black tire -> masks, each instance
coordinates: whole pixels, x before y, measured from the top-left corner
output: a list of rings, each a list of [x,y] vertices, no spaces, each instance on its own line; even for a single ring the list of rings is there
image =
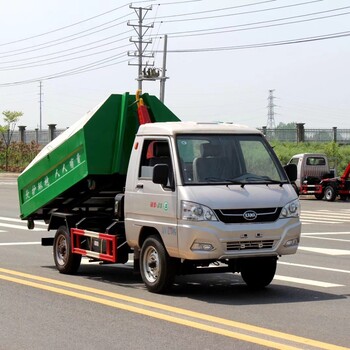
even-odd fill
[[[174,267],[168,254],[164,246],[158,237],[159,236],[150,236],[145,241],[141,248],[140,259],[140,272],[147,289],[151,292],[156,293],[163,293],[169,290],[172,285],[175,276]]]
[[[318,200],[322,200],[324,196],[324,193],[320,193],[322,194],[315,194],[315,198]]]
[[[54,259],[56,267],[60,273],[67,274],[72,274],[76,273],[80,266],[81,260],[81,255],[77,254],[73,254],[71,251],[71,247],[70,236],[68,230],[66,226],[62,226],[57,229],[55,236],[53,247],[53,251]]]
[[[249,288],[256,289],[261,289],[265,287],[270,284],[274,277],[276,270],[277,262],[277,258],[273,257],[266,258],[259,258],[245,259],[242,261],[241,274],[242,278]]]
[[[333,201],[335,200],[337,195],[336,192],[336,191],[333,186],[328,186],[325,188],[324,195],[324,196],[327,201]]]

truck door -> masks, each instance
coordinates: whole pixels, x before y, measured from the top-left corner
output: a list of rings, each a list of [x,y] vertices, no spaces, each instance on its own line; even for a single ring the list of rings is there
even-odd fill
[[[134,236],[138,236],[141,229],[147,227],[155,228],[161,236],[170,256],[177,252],[177,198],[174,171],[174,155],[168,138],[150,138],[144,140],[137,167],[138,175],[134,177],[133,185],[127,187],[127,204],[126,202],[127,227],[134,232]],[[168,166],[169,170],[168,182],[166,186],[153,183],[152,178],[154,166],[158,164],[164,164]]]

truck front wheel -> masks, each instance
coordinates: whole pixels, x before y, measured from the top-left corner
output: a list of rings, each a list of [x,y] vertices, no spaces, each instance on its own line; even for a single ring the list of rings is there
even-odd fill
[[[244,281],[248,287],[255,289],[260,289],[265,287],[270,284],[274,277],[276,270],[277,262],[277,258],[273,257],[267,258],[260,258],[244,259],[242,262],[241,271],[241,275]]]
[[[171,260],[163,244],[157,236],[151,236],[147,238],[142,246],[140,256],[140,270],[142,278],[148,290],[154,293],[162,293],[168,290],[172,284],[175,275]]]
[[[315,198],[318,200],[322,200],[324,196],[324,194],[322,193],[317,193],[319,194],[315,194]]]
[[[325,196],[325,199],[328,201],[333,201],[335,200],[337,195],[335,190],[334,187],[330,186],[327,186],[324,192]]]
[[[54,240],[53,251],[54,259],[56,267],[60,273],[68,274],[72,274],[76,273],[80,266],[81,260],[81,255],[72,253],[71,249],[70,238],[67,227],[65,226],[60,226],[56,232]]]

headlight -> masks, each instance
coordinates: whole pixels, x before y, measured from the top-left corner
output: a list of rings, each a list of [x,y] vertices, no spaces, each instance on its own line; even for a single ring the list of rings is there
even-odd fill
[[[181,211],[181,217],[183,220],[200,221],[217,221],[217,219],[213,211],[209,208],[203,205],[197,203],[186,201],[182,201],[181,206],[182,204]]]
[[[282,208],[280,215],[280,218],[284,218],[299,217],[300,213],[300,204],[299,199],[296,199],[290,202]]]

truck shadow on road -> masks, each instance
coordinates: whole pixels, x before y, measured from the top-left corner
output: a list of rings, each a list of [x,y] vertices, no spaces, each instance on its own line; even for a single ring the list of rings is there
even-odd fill
[[[253,290],[247,287],[244,282],[238,274],[232,274],[226,273],[213,276],[209,275],[189,276],[183,276],[179,277],[171,293],[174,296],[182,295],[186,297],[211,303],[233,305],[257,305],[287,303],[297,303],[315,301],[323,301],[344,299],[348,298],[343,295],[322,292],[320,291],[283,284],[280,284],[279,281],[274,281],[266,288],[259,290]]]
[[[278,281],[274,281],[266,288],[259,290],[252,290],[248,288],[241,278],[239,274],[225,273],[220,273],[216,274],[205,274],[181,276],[177,276],[173,288],[165,295],[149,294],[157,297],[157,301],[167,302],[169,297],[187,298],[202,301],[213,304],[234,305],[261,305],[268,304],[313,302],[333,300],[348,299],[346,295],[331,293],[283,284]],[[114,291],[117,293],[123,293],[130,289],[142,291],[148,293],[139,274],[134,273],[132,266],[121,266],[111,265],[107,266],[93,265],[82,265],[79,270],[76,276],[93,281],[101,283],[100,289],[105,289],[104,284],[108,284],[108,291],[112,285],[119,288]]]

